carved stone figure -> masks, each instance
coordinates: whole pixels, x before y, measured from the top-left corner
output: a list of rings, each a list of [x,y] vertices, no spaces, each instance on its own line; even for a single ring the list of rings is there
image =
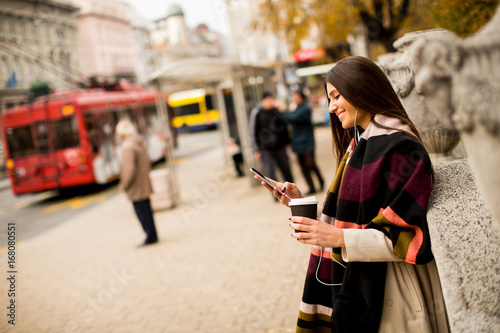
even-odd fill
[[[449,122],[441,121],[440,117],[432,113],[429,109],[426,99],[415,90],[414,76],[411,70],[411,59],[410,46],[417,40],[425,36],[432,36],[447,33],[444,29],[433,29],[408,33],[394,42],[394,46],[398,52],[384,55],[378,58],[378,63],[389,78],[394,88],[407,112],[419,130],[424,144],[435,164],[452,159],[451,153],[459,142],[460,138],[459,133]]]
[[[413,56],[411,63],[415,78],[415,87],[425,98],[430,108],[446,126],[452,126],[461,132],[462,139],[471,161],[471,165],[477,178],[479,187],[490,210],[496,227],[500,230],[500,65],[500,6],[491,21],[481,30],[471,37],[460,39],[450,33],[446,33],[424,36],[414,43],[410,52]]]

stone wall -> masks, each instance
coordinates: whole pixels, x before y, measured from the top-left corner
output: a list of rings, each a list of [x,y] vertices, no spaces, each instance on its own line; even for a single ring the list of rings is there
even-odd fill
[[[492,218],[480,194],[472,171],[466,158],[436,165],[437,180],[431,198],[428,220],[433,250],[439,272],[452,333],[471,332],[500,332],[500,232],[492,226]]]

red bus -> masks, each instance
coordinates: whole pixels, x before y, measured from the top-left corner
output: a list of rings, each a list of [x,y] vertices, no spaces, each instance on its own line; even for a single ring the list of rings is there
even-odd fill
[[[11,183],[12,192],[16,195],[95,183],[104,184],[117,179],[120,169],[120,148],[119,139],[115,134],[115,126],[120,119],[128,119],[132,121],[147,144],[149,156],[152,163],[164,157],[165,145],[161,123],[156,107],[156,94],[140,89],[125,91],[106,91],[102,89],[91,89],[63,92],[40,97],[32,103],[5,110],[1,115],[2,133],[5,147],[6,165]]]

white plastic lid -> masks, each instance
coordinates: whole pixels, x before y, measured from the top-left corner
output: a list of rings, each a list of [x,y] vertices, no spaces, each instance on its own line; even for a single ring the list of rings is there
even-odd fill
[[[309,196],[311,197],[301,198],[297,198],[291,199],[288,205],[290,206],[301,205],[314,204],[318,204],[318,202],[315,196]]]

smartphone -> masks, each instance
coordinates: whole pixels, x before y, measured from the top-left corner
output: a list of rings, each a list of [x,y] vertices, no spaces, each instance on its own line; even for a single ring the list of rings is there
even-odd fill
[[[260,172],[253,168],[250,168],[250,172],[251,171],[270,186],[275,189],[282,195],[286,195],[285,193],[280,190],[282,189],[277,188],[269,179],[260,173]]]

